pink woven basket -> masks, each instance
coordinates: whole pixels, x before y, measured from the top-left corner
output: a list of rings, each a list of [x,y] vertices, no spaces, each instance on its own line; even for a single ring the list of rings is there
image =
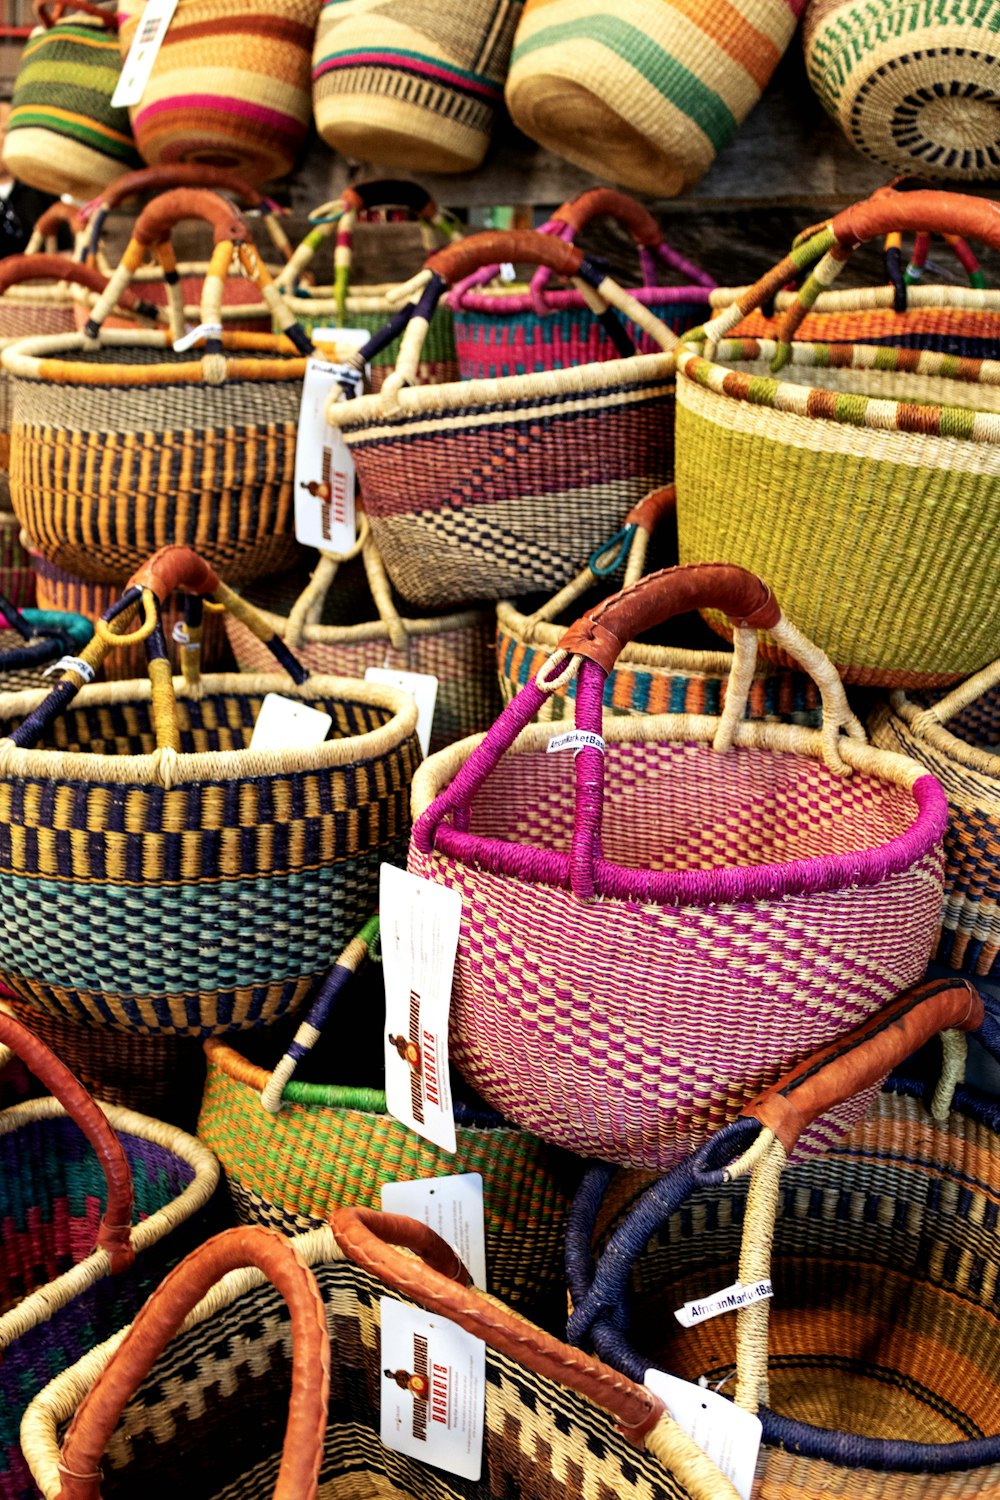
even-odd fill
[[[485,1100],[525,1128],[581,1154],[662,1171],[684,1156],[804,1054],[839,1037],[923,975],[935,941],[942,903],[942,836],[948,814],[942,788],[918,764],[868,744],[830,661],[786,620],[763,582],[739,567],[709,564],[656,572],[601,604],[566,633],[559,648],[480,742],[467,741],[428,759],[415,778],[410,870],[461,892],[463,908],[451,1014],[451,1058]],[[733,620],[736,650],[723,714],[603,719],[602,685],[624,644],[642,631],[710,600]],[[814,677],[823,699],[823,729],[742,721],[756,657],[755,629],[764,629]],[[549,694],[575,679],[577,731],[558,754],[562,724],[530,724]],[[805,1138],[814,1151],[865,1112],[870,1096],[852,1101]]]

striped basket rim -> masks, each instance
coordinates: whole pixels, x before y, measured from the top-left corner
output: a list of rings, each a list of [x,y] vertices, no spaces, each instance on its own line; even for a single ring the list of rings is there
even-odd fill
[[[957,736],[944,724],[925,723],[918,731],[917,722],[925,711],[921,706],[911,701],[902,689],[891,692],[888,706],[880,705],[876,712],[880,710],[897,721],[900,737],[914,744],[925,742],[950,759],[988,780],[999,783],[991,791],[1000,791],[1000,755],[980,749]]]
[[[907,287],[907,310],[940,306],[958,310],[977,311],[1000,311],[1000,289],[971,287],[959,285],[922,283]],[[837,288],[820,293],[810,308],[810,312],[895,310],[895,290],[890,284],[852,288]],[[751,285],[735,287],[718,287],[708,293],[709,304],[717,312],[725,311],[733,303],[741,300],[752,291]],[[775,297],[775,306],[780,313],[798,304],[798,293],[782,289]]]
[[[19,378],[88,386],[202,385],[206,383],[205,362],[199,358],[175,364],[151,365],[109,364],[97,366],[56,356],[92,351],[95,344],[79,333],[41,335],[17,340],[3,350],[2,367],[7,373]],[[273,333],[223,332],[220,340],[228,356],[226,384],[241,381],[294,380],[304,377],[307,360],[286,337]],[[101,328],[97,339],[100,347],[174,350],[170,333],[157,329]],[[239,353],[273,353],[274,359],[239,359]]]

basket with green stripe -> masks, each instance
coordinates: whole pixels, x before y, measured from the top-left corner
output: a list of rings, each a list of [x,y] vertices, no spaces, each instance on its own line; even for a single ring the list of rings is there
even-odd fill
[[[914,349],[798,342],[795,333],[819,294],[831,285],[857,244],[894,230],[960,234],[1000,248],[1000,209],[985,200],[929,191],[882,193],[844,211],[813,234],[726,311],[687,335],[677,357],[677,503],[679,551],[682,564],[725,557],[766,577],[804,631],[828,653],[847,682],[895,687],[934,687],[966,678],[996,656],[995,585],[1000,543],[1000,363]],[[740,322],[792,279],[806,277],[776,340],[727,337]],[[775,660],[774,646],[761,637],[764,655]],[[727,634],[719,615],[709,615],[713,627]]]

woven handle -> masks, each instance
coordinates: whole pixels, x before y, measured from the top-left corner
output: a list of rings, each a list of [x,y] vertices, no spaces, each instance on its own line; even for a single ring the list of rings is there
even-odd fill
[[[43,1041],[11,1014],[0,1010],[0,1042],[8,1047],[59,1102],[96,1152],[107,1187],[107,1199],[96,1241],[98,1247],[107,1253],[113,1274],[131,1267],[135,1256],[130,1242],[134,1201],[131,1172],[123,1146],[103,1113],[80,1082]]]
[[[42,213],[34,225],[32,235],[26,248],[26,253],[33,253],[47,240],[56,238],[60,226],[66,225],[76,234],[81,225],[80,211],[73,205],[58,200]]]
[[[39,21],[46,29],[50,29],[61,19],[67,11],[83,14],[99,20],[106,31],[118,33],[118,21],[115,12],[104,9],[90,0],[34,0],[34,11]]]
[[[1000,683],[1000,658],[978,671],[936,702],[930,704],[915,716],[911,724],[911,730],[918,739],[924,737],[929,727],[945,725],[952,718]]]
[[[379,178],[351,185],[343,191],[342,200],[345,206],[357,212],[366,212],[385,207],[403,208],[417,218],[433,220],[438,210],[434,199],[423,186],[407,179]]]
[[[288,1420],[274,1500],[315,1500],[328,1415],[330,1351],[324,1304],[313,1273],[294,1245],[274,1230],[250,1226],[225,1231],[211,1239],[187,1256],[155,1290],[77,1409],[61,1447],[61,1500],[101,1500],[101,1476],[98,1466],[125,1407],[182,1324],[184,1318],[224,1275],[252,1266],[258,1268],[286,1300],[292,1319],[292,1382]]]
[[[529,230],[515,231],[489,231],[474,235],[445,247],[428,257],[425,266],[448,286],[482,267],[507,262],[516,262],[547,267],[566,279],[573,279],[584,273],[585,256],[581,250],[554,237]]]
[[[105,215],[131,197],[146,193],[160,194],[173,189],[192,188],[231,194],[249,208],[256,208],[266,201],[260,190],[241,174],[226,168],[197,163],[178,163],[149,167],[121,175],[79,212],[86,223],[97,213]]]

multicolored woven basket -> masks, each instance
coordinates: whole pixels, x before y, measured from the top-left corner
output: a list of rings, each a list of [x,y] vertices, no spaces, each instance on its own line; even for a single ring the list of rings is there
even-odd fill
[[[601,545],[619,516],[652,488],[673,476],[674,335],[574,247],[547,235],[519,232],[476,235],[431,256],[423,273],[399,293],[415,296],[355,358],[359,366],[405,328],[398,365],[377,395],[328,402],[327,419],[340,430],[354,458],[372,532],[391,579],[404,598],[428,609],[557,588],[575,575],[581,557]],[[606,310],[613,307],[645,329],[664,352],[637,356],[623,328],[608,314],[622,358],[541,374],[422,387],[412,385],[430,318],[446,288],[480,266],[506,260],[550,266]]]
[[[709,564],[654,573],[597,607],[568,630],[544,669],[509,705],[486,738],[431,756],[414,779],[410,871],[462,893],[462,916],[451,1012],[450,1058],[481,1096],[508,1119],[580,1154],[665,1171],[807,1050],[827,1043],[882,1006],[925,972],[940,918],[945,797],[936,780],[913,762],[867,745],[831,663],[787,621],[764,583],[736,567]],[[620,649],[640,631],[709,601],[736,621],[732,674],[722,716],[602,718],[602,688]],[[815,679],[824,703],[823,730],[743,721],[758,628],[767,628]],[[560,724],[530,724],[549,695],[577,679],[573,758],[558,754]],[[838,1122],[855,1119],[867,1101],[853,1100]]]
[[[93,634],[93,627],[89,621],[77,615],[28,609],[23,612],[0,592],[0,694],[46,686],[45,679],[62,658],[73,655],[89,642]]]
[[[595,1345],[604,1358],[633,1378],[657,1367],[735,1397],[736,1405],[757,1413],[764,1427],[754,1495],[766,1500],[826,1500],[831,1495],[886,1500],[963,1500],[994,1495],[1000,1486],[996,1221],[1000,1204],[997,1102],[960,1088],[948,1107],[964,1062],[964,1037],[944,1031],[941,1038],[958,1051],[936,1090],[906,1081],[880,1097],[875,1112],[823,1158],[782,1167],[798,1095],[765,1099],[756,1120],[742,1118],[595,1236],[600,1258],[595,1272],[590,1239],[600,1208],[606,1169],[591,1173],[574,1205],[573,1252],[568,1259],[574,1307],[569,1336]],[[737,1280],[746,1287],[770,1279],[774,1298],[683,1328],[673,1311]],[[975,1026],[983,1007],[969,985],[938,980],[934,1005],[951,995],[957,1002],[945,1025]],[[897,1027],[882,1027],[880,1070],[903,1054]]]
[[[996,651],[993,596],[1000,546],[1000,365],[913,350],[793,343],[798,327],[820,291],[829,286],[856,244],[894,229],[960,233],[1000,246],[992,204],[936,192],[882,193],[839,214],[726,311],[686,337],[678,356],[677,473],[679,551],[684,564],[728,557],[768,578],[797,622],[831,656],[847,682],[924,689],[956,681],[992,661]],[[748,314],[802,272],[809,272],[776,342],[726,337]],[[725,634],[723,621],[709,615],[710,623]]]
[[[260,617],[187,548],[170,548],[148,563],[50,694],[35,691],[0,696],[0,897],[6,917],[0,937],[0,973],[23,1001],[68,1019],[133,1031],[196,1036],[269,1024],[304,999],[373,906],[381,862],[401,860],[408,830],[408,785],[420,757],[413,700],[393,688],[330,677],[310,678]],[[184,679],[172,679],[157,604],[177,586],[232,609],[269,641],[283,673],[199,676],[196,609],[190,614]],[[312,749],[258,750],[247,748],[265,693],[304,701],[333,717],[330,739]],[[149,681],[80,687],[125,629],[147,640]],[[78,934],[72,946],[53,942],[51,932]]]
[[[20,525],[15,516],[6,510],[0,509],[0,592],[20,609],[35,605],[36,593],[35,576],[30,564],[30,558],[20,539]]]
[[[220,1173],[215,1159],[196,1139],[156,1120],[112,1106],[98,1107],[73,1075],[33,1033],[0,1009],[0,1044],[10,1047],[55,1097],[36,1099],[0,1111],[0,1220],[4,1227],[0,1261],[0,1492],[1,1500],[32,1500],[36,1494],[18,1438],[20,1417],[33,1397],[55,1376],[133,1318],[166,1270],[215,1227],[206,1212]]]

